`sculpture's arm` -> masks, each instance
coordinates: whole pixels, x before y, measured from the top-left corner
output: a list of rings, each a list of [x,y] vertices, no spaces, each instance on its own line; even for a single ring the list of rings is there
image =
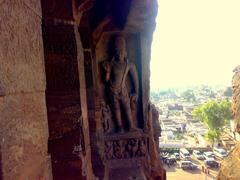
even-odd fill
[[[129,70],[131,77],[132,77],[134,86],[135,93],[138,97],[138,93],[139,89],[138,90],[139,86],[139,83],[137,70],[135,64],[131,63],[130,64],[130,70]]]
[[[103,67],[106,72],[105,79],[106,83],[107,82],[110,80],[111,68],[111,63],[110,62],[106,62],[106,60],[103,64]]]

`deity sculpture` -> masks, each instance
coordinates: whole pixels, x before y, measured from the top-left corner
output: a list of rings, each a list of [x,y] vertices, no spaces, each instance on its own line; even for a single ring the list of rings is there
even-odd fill
[[[111,121],[111,117],[110,108],[106,103],[102,102],[101,103],[101,109],[102,115],[101,120],[104,134],[105,133],[110,133],[112,129]]]
[[[114,44],[113,57],[110,61],[104,62],[103,66],[105,70],[106,74],[105,79],[107,83],[108,81],[108,86],[110,102],[112,108],[117,130],[119,132],[124,132],[124,127],[127,125],[123,122],[127,122],[129,129],[129,131],[133,131],[137,129],[133,121],[132,111],[131,106],[136,105],[138,94],[138,78],[136,69],[135,64],[128,62],[126,55],[127,55],[125,41],[123,37],[119,36],[115,38]],[[133,93],[129,93],[126,85],[128,74],[129,74],[132,80],[133,87],[134,91]],[[125,121],[123,117],[127,118]]]
[[[145,142],[145,140],[143,139],[139,141],[139,148],[137,153],[139,157],[140,156],[141,158],[141,156],[145,156],[147,152],[147,148]]]
[[[113,147],[111,142],[106,141],[105,144],[105,154],[107,159],[112,159],[113,157],[114,152],[113,151]]]

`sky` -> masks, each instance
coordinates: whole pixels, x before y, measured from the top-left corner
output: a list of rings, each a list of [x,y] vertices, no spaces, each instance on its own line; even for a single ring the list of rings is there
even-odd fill
[[[151,59],[151,90],[173,87],[179,87],[195,85],[224,85],[231,86],[231,82],[233,74],[233,69],[238,65],[240,65],[240,0],[158,0],[158,15],[156,19],[156,28],[153,37]]]

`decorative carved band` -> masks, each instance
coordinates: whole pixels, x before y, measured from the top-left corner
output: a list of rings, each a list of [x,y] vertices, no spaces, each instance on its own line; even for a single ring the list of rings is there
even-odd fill
[[[106,160],[113,160],[128,159],[137,158],[146,157],[148,153],[148,146],[149,148],[148,142],[148,138],[145,136],[135,137],[131,137],[131,136],[127,138],[120,138],[122,137],[115,138],[111,138],[104,141],[105,155]]]

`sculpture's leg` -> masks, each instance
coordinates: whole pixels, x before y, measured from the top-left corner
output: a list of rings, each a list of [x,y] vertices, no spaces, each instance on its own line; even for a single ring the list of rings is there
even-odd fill
[[[120,103],[118,98],[114,96],[113,97],[113,104],[114,114],[118,130],[118,131],[122,132],[124,131],[122,122],[121,117]]]
[[[124,130],[121,118],[121,113],[120,109],[115,109],[114,112],[115,110],[114,114],[115,112],[115,116],[118,128],[118,131],[123,132]]]
[[[128,97],[124,97],[122,101],[122,105],[127,117],[127,119],[129,123],[129,129],[130,131],[138,129],[136,127],[136,126],[133,121],[132,113],[130,105],[130,101]]]

